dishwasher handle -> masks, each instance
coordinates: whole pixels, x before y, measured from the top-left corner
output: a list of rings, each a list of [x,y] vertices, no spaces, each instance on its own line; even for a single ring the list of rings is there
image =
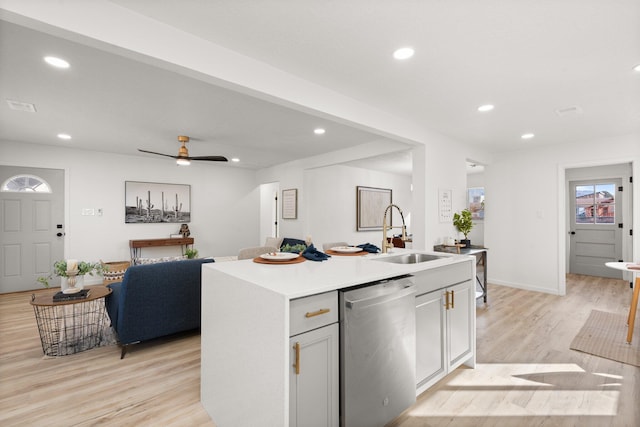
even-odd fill
[[[382,303],[396,300],[416,293],[416,288],[415,284],[409,284],[403,288],[388,294],[359,299],[357,300],[350,300],[345,297],[345,306],[348,308],[353,310],[367,307]]]

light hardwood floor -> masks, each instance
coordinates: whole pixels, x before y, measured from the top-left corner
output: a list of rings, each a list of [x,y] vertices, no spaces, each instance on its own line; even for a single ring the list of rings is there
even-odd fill
[[[419,397],[417,403],[393,423],[393,427],[458,426],[621,426],[640,427],[640,368],[569,350],[569,344],[593,309],[625,314],[632,294],[627,282],[583,276],[570,276],[567,281],[567,296],[563,297],[489,285],[489,305],[477,304],[477,369],[460,368]],[[56,358],[43,358],[29,293],[0,295],[0,426],[215,426],[199,403],[200,335],[193,333],[137,345],[120,361],[117,346],[102,347],[73,355]],[[249,402],[238,411],[252,410]]]

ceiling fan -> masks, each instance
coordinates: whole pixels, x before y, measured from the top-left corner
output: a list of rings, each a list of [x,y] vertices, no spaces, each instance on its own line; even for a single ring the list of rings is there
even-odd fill
[[[189,156],[188,150],[185,144],[191,139],[187,136],[180,135],[177,139],[182,144],[180,148],[177,156],[138,149],[139,152],[147,153],[169,157],[176,159],[176,163],[179,165],[189,165],[191,160],[210,161],[218,161],[225,162],[229,160],[223,156]]]

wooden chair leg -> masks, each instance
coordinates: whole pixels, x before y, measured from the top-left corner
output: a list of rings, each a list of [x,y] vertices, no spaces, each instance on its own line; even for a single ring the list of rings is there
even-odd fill
[[[634,330],[635,319],[637,310],[638,302],[640,295],[640,276],[635,280],[632,299],[630,309],[628,320],[628,324],[627,343],[631,344]]]

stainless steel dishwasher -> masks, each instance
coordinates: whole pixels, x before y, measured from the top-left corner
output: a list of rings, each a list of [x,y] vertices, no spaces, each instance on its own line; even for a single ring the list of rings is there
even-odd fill
[[[382,427],[415,402],[416,396],[415,357],[416,353],[415,334],[415,286],[410,275],[344,290],[339,293],[340,315],[340,423],[342,427]]]

